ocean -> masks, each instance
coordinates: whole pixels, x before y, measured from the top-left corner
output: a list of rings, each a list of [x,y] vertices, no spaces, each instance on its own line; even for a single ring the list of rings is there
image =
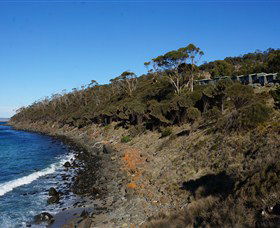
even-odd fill
[[[62,199],[59,205],[47,205],[48,191],[50,187],[54,187],[58,190],[63,191],[69,187],[70,181],[63,181],[62,175],[70,175],[63,166],[64,163],[74,158],[74,152],[66,145],[59,140],[51,137],[35,133],[14,130],[12,127],[3,125],[5,123],[0,121],[0,228],[27,227],[33,219],[34,216],[44,211],[54,214],[70,205],[75,198],[73,194],[65,194]]]

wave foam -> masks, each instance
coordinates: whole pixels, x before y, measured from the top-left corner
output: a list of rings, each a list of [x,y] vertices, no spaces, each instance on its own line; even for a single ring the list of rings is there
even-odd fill
[[[27,176],[20,178],[1,184],[0,185],[0,196],[2,196],[8,192],[12,191],[13,189],[23,185],[29,184],[37,179],[41,177],[55,172],[58,168],[62,167],[62,166],[65,162],[70,161],[73,157],[74,159],[74,154],[69,154],[71,155],[67,155],[66,158],[62,159],[58,162],[51,165],[47,168],[40,171],[35,172]]]

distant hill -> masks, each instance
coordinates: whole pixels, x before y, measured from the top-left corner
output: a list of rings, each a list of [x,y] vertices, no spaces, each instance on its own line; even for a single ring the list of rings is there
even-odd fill
[[[0,122],[7,122],[11,119],[8,118],[0,118]]]

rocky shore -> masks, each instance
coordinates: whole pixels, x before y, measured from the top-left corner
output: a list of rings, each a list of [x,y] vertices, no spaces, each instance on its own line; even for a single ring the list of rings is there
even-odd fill
[[[121,143],[121,136],[126,134],[124,129],[108,129],[95,126],[85,129],[79,129],[66,126],[60,127],[54,123],[49,124],[41,123],[10,123],[15,129],[36,132],[60,138],[63,142],[71,146],[77,153],[76,159],[70,163],[64,165],[71,169],[76,169],[76,175],[70,188],[71,191],[81,197],[81,200],[77,202],[71,207],[50,218],[47,222],[50,222],[50,227],[60,227],[63,225],[66,227],[114,227],[118,226],[123,227],[143,224],[150,216],[159,212],[158,199],[152,197],[157,194],[154,187],[148,188],[144,186],[148,180],[140,181],[143,171],[143,166],[150,161],[145,154],[132,145]]]
[[[55,216],[51,227],[178,227],[212,225],[217,227],[236,226],[260,227],[280,224],[280,210],[275,212],[279,205],[279,176],[280,172],[279,157],[279,114],[275,113],[272,119],[250,131],[225,133],[216,130],[215,126],[197,122],[190,125],[173,126],[168,132],[162,132],[145,130],[144,132],[135,127],[126,128],[120,127],[115,123],[106,126],[90,125],[80,129],[52,122],[20,123],[9,123],[17,129],[33,131],[65,139],[76,147],[77,159],[69,165],[76,170],[76,175],[70,188],[72,192],[80,196],[81,200],[69,208]]]
[[[140,131],[136,127],[127,129],[120,127],[115,123],[105,126],[91,125],[80,129],[54,123],[37,122],[33,123],[11,123],[16,129],[34,131],[66,139],[68,144],[73,143],[77,148],[77,159],[70,164],[77,173],[70,188],[72,192],[80,196],[81,200],[66,210],[54,216],[54,221],[50,227],[168,227],[207,226],[211,224],[216,227],[253,226],[260,227],[279,224],[280,212],[270,211],[280,205],[279,198],[279,152],[280,145],[279,136],[279,114],[275,114],[271,121],[253,130],[241,133],[235,132],[228,134],[218,131],[212,126],[201,123],[187,124],[179,126],[174,126],[166,133],[155,131]],[[252,206],[248,207],[248,201]]]

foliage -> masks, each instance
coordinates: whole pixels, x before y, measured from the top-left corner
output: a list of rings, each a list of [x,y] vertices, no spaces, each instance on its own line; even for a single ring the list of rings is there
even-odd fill
[[[271,94],[273,98],[275,103],[275,107],[279,109],[280,109],[280,88],[279,86],[276,90],[271,92]]]
[[[269,73],[273,72],[276,73],[280,72],[280,49],[272,49],[270,48],[263,52],[258,50],[253,53],[246,54],[236,57],[228,57],[223,60],[217,60],[212,62],[206,63],[200,66],[200,70],[206,71],[210,73],[212,78],[223,76],[243,75],[250,74],[258,72],[264,72]]]
[[[264,104],[260,103],[254,103],[250,105],[241,109],[240,111],[239,118],[238,122],[241,127],[246,129],[247,128],[253,128],[264,122],[269,119],[270,115],[272,110]]]
[[[268,107],[264,104],[256,102],[248,105],[239,109],[239,110],[231,112],[228,116],[226,116],[222,119],[222,123],[221,128],[225,130],[238,131],[246,130],[255,128],[269,119],[272,112],[271,108]]]
[[[201,116],[201,112],[196,108],[195,107],[191,107],[187,109],[187,115],[188,119],[192,122],[196,120]]]
[[[121,139],[122,144],[123,143],[127,143],[131,141],[132,140],[130,136],[123,136]]]
[[[163,129],[163,131],[161,133],[161,138],[167,137],[168,136],[172,134],[172,129],[168,127],[168,128]]]
[[[239,110],[257,100],[251,87],[235,83],[230,80],[224,79],[213,85],[195,85],[194,90],[191,89],[192,80],[198,75],[201,70],[213,72],[218,69],[219,74],[225,74],[233,69],[228,64],[234,65],[232,75],[236,72],[235,65],[246,63],[263,62],[263,67],[276,70],[279,56],[279,50],[269,50],[263,53],[259,52],[238,57],[229,57],[222,61],[196,66],[203,53],[196,45],[191,44],[159,56],[144,64],[147,68],[154,67],[154,71],[148,70],[148,74],[137,77],[132,71],[125,71],[117,77],[111,80],[109,84],[101,85],[93,80],[86,86],[79,88],[74,88],[71,92],[53,95],[35,102],[27,107],[20,108],[13,117],[11,121],[46,122],[55,122],[60,126],[68,125],[73,127],[82,128],[92,124],[108,125],[113,122],[126,128],[136,128],[130,132],[132,137],[147,129],[154,130],[176,124],[180,125],[188,122],[193,122],[200,116],[216,119],[234,109]],[[279,107],[279,90],[276,90],[272,95],[275,100],[275,105]],[[265,102],[266,96],[259,102]],[[231,118],[236,117],[232,111]]]
[[[168,80],[174,88],[176,93],[179,95],[185,87],[189,87],[191,92],[193,89],[193,82],[195,74],[198,68],[196,66],[197,62],[198,62],[202,55],[204,55],[203,51],[201,50],[193,44],[190,44],[185,47],[181,48],[177,50],[170,51],[164,54],[152,59],[155,67],[155,71],[160,72],[160,71],[164,73],[168,79]],[[144,65],[148,65],[145,62]],[[189,60],[189,64],[187,64],[188,62]]]
[[[253,100],[254,96],[254,92],[252,87],[247,86],[237,83],[236,83],[227,89],[227,93],[229,97],[233,103],[236,109],[239,109],[246,105],[247,105]]]

